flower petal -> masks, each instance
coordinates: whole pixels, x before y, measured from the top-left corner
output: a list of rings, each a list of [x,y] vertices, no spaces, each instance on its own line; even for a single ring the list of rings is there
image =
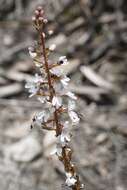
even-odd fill
[[[74,93],[73,93],[69,91],[66,93],[66,95],[75,100],[77,99],[77,98]]]
[[[69,111],[68,113],[70,117],[70,119],[71,119],[73,123],[79,123],[79,119],[80,120],[76,112],[72,111]]]

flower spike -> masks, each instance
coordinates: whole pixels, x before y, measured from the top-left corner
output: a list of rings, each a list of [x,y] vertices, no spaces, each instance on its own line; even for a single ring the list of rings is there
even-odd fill
[[[54,44],[50,45],[47,49],[45,42],[46,38],[45,30],[45,26],[48,20],[44,16],[44,10],[40,5],[35,11],[32,20],[38,35],[38,41],[35,47],[30,47],[28,48],[31,59],[32,58],[35,65],[39,70],[39,74],[35,74],[35,77],[24,86],[29,90],[30,96],[36,96],[39,101],[44,105],[43,110],[35,115],[33,119],[31,127],[40,127],[46,130],[51,130],[55,131],[56,135],[56,147],[53,153],[57,155],[59,160],[63,163],[65,172],[66,178],[65,184],[73,190],[80,190],[83,186],[80,181],[79,177],[73,164],[71,159],[72,157],[72,151],[69,143],[71,139],[70,127],[73,125],[78,124],[80,119],[79,119],[78,115],[75,110],[76,106],[75,102],[77,98],[74,94],[68,90],[68,86],[70,78],[65,75],[61,69],[61,65],[65,65],[69,63],[66,56],[61,56],[56,63],[49,59],[49,52],[53,52],[57,46]],[[52,31],[49,31],[49,34],[52,34]]]

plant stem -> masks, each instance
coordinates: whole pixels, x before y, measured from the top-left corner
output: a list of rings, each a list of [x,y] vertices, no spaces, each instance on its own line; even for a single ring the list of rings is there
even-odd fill
[[[52,84],[51,80],[51,76],[50,74],[48,62],[46,53],[45,42],[44,36],[42,32],[40,32],[41,41],[43,54],[45,67],[45,70],[47,74],[48,82],[49,89],[50,95],[50,102],[52,102],[52,99],[54,95]],[[60,133],[61,135],[61,127],[59,123],[58,116],[56,108],[55,109],[54,116],[54,120],[56,124],[56,135],[57,137]]]
[[[45,71],[47,74],[48,82],[50,97],[50,102],[52,102],[52,99],[55,94],[55,92],[52,85],[52,81],[50,72],[48,62],[46,51],[45,44],[45,38],[42,32],[39,32],[41,41],[42,49],[43,58],[44,58]],[[66,152],[67,146],[63,147],[62,148],[62,158],[59,158],[60,162],[61,160],[64,166],[65,171],[68,172],[76,173],[74,166],[72,166],[71,161],[71,159],[68,160],[68,156]],[[59,124],[59,119],[57,109],[55,108],[54,116],[54,120],[56,125],[56,136],[59,136],[60,135],[62,131],[62,127],[60,123]],[[75,184],[72,188],[72,190],[80,190],[81,182],[80,184],[79,178],[80,177],[76,176],[77,182]]]

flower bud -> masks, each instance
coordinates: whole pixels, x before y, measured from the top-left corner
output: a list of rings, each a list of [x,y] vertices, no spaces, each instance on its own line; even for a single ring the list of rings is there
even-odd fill
[[[32,22],[36,23],[34,22],[36,22],[36,17],[34,15],[32,18]]]
[[[29,54],[31,58],[35,58],[37,55],[37,54],[34,49],[33,47],[28,47]]]
[[[50,52],[51,51],[54,51],[56,49],[56,45],[55,44],[51,44],[49,47]]]
[[[46,36],[44,32],[42,32],[42,35],[45,39]]]
[[[43,23],[43,17],[39,17],[38,19],[40,24]]]
[[[37,9],[39,12],[43,9],[42,6],[38,6]]]
[[[49,30],[48,33],[50,35],[54,34],[53,33],[53,30]]]
[[[37,18],[40,14],[38,10],[35,10],[35,15]]]
[[[41,17],[42,16],[44,15],[44,11],[42,9],[40,12]]]
[[[45,19],[43,21],[46,25],[48,21],[49,20]]]

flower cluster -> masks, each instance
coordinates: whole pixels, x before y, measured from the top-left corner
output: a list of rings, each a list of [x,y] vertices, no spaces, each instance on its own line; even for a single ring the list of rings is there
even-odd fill
[[[66,177],[66,185],[70,187],[75,190],[81,190],[81,184],[74,165],[71,160],[72,156],[72,151],[69,145],[71,138],[70,127],[79,123],[80,119],[78,115],[75,110],[76,106],[75,102],[77,98],[74,93],[68,90],[68,86],[70,78],[65,75],[61,69],[61,65],[65,65],[69,63],[66,56],[61,56],[56,63],[49,59],[50,53],[54,51],[56,47],[54,44],[50,45],[49,48],[46,47],[45,42],[46,35],[44,32],[45,24],[47,23],[47,19],[44,18],[44,12],[42,7],[38,7],[35,12],[33,19],[32,17],[33,22],[38,34],[38,41],[35,45],[35,47],[29,47],[29,53],[35,65],[39,70],[39,74],[35,74],[35,76],[32,81],[28,82],[25,87],[27,88],[31,96],[29,97],[36,96],[39,101],[43,104],[43,110],[35,115],[32,123],[32,127],[38,126],[48,130],[52,130],[56,132],[56,136],[57,140],[56,143],[56,147],[53,153],[57,155],[59,159],[63,164],[65,169]]]

